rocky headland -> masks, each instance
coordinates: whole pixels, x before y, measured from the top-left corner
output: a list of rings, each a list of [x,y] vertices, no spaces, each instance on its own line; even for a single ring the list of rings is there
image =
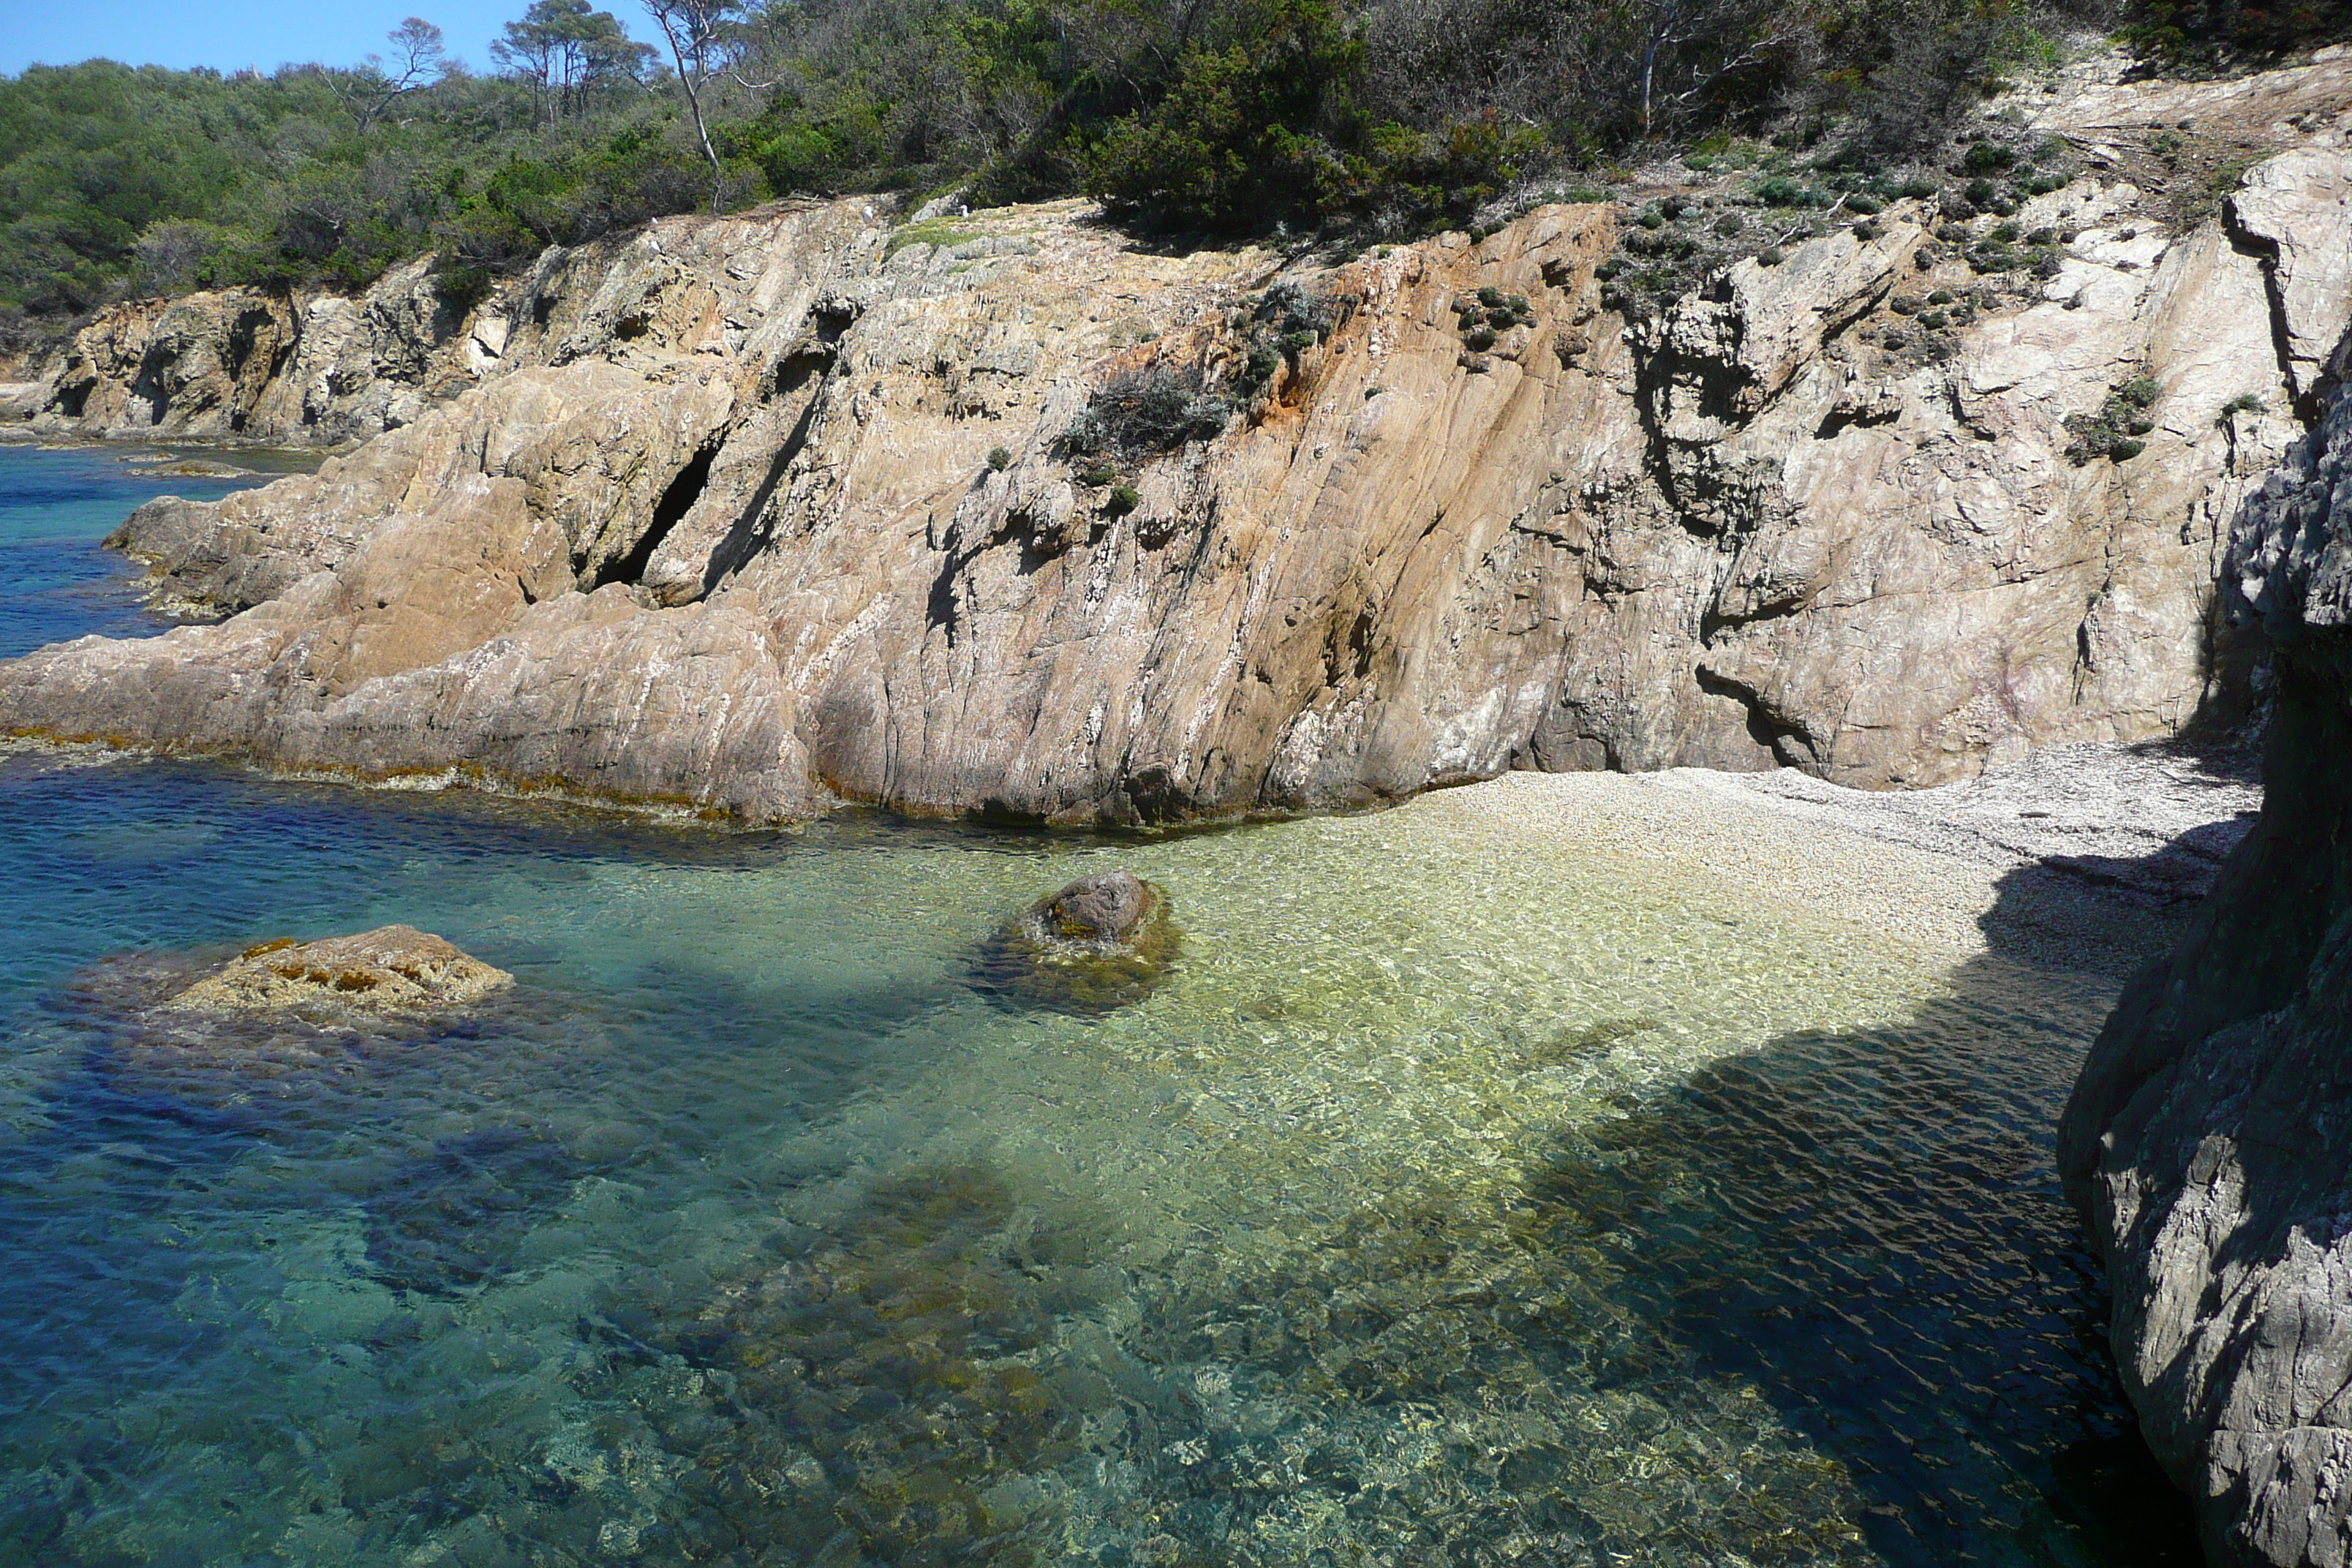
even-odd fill
[[[1955,225],[1918,200],[1741,260],[1652,320],[1627,320],[1597,274],[1629,237],[1621,207],[1543,206],[1475,242],[1461,233],[1340,261],[1139,247],[1076,203],[902,219],[879,199],[780,205],[730,217],[674,219],[542,260],[467,313],[438,305],[421,263],[353,300],[274,301],[217,294],[112,311],[16,397],[32,430],[364,442],[310,474],[212,503],[153,502],[121,531],[164,604],[229,618],[138,642],[83,639],[0,668],[0,730],[205,752],[358,778],[439,776],[778,821],[855,799],[919,813],[1115,825],[1352,806],[1516,768],[1796,767],[1845,785],[1933,786],[2056,742],[2142,742],[2245,710],[2249,651],[2215,614],[2220,554],[2243,500],[2303,434],[2352,292],[2352,162],[2340,120],[2352,67],[2336,60],[2245,84],[2053,83],[2030,127],[2065,137],[2087,172],[2007,221],[2054,237],[2038,271],[1979,270],[1993,216]],[[2132,184],[2136,142],[2160,110],[2261,154],[2221,208],[2191,224]],[[2086,450],[2120,407],[2143,435]],[[1509,323],[1465,329],[1485,289]]]

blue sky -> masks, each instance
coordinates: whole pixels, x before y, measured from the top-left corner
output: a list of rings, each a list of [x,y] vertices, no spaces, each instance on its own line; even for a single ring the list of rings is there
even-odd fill
[[[522,14],[528,0],[0,0],[0,73],[16,74],[30,63],[64,64],[100,56],[136,64],[268,69],[286,62],[350,63],[384,48],[383,35],[408,15],[418,15],[444,28],[451,50],[478,70],[488,68],[488,46],[505,22]],[[645,39],[652,30],[635,0],[600,0],[635,36]]]

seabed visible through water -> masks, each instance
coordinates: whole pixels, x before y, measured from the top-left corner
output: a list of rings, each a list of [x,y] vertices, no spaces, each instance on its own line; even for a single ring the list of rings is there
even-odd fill
[[[786,836],[662,827],[477,797],[362,794],[215,769],[17,748],[0,765],[0,1563],[145,1563],[2078,1564],[2194,1563],[2186,1519],[2139,1447],[2105,1360],[2095,1274],[2050,1176],[2049,1129],[2115,980],[1942,947],[1680,860],[1541,827],[1547,804],[1624,782],[1509,779],[1370,816],[1126,841],[908,825],[853,813]],[[300,1034],[211,1052],[160,1045],[129,1022],[153,959],[400,921],[435,931],[520,977],[511,996],[467,1022],[414,1036]],[[1065,880],[1121,864],[1169,889],[1185,938],[1178,973],[1145,1000],[1099,1017],[1018,1005],[974,984],[976,954],[1006,914]],[[0,450],[0,653],[138,622],[122,569],[90,547],[135,501],[107,453]]]

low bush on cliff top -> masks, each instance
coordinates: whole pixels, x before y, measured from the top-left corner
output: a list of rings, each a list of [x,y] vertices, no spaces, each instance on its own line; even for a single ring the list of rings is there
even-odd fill
[[[1203,236],[1279,231],[1392,238],[1482,221],[1546,180],[1565,191],[1578,170],[1612,184],[1628,162],[1685,147],[1692,168],[1713,167],[1736,140],[1769,137],[1790,166],[1759,171],[1759,201],[1805,203],[1834,195],[1825,170],[1866,171],[1925,159],[2011,68],[2051,61],[2057,31],[2116,20],[2108,0],[703,0],[713,22],[696,93],[585,0],[532,0],[492,71],[470,70],[433,48],[408,67],[304,65],[231,75],[92,62],[0,78],[0,310],[77,312],[127,291],[172,292],[209,284],[359,286],[421,250],[439,250],[449,294],[462,301],[549,244],[573,244],[656,215],[801,194],[962,188],[975,203],[1088,193],[1136,227]],[[2271,13],[2219,0],[2122,0],[2131,36],[2182,59],[2299,47],[2345,34],[2350,0]],[[2018,174],[1996,148],[1964,174],[2003,202]]]

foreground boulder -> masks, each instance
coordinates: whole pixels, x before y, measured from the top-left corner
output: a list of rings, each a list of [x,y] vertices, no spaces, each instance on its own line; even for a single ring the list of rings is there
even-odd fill
[[[2259,625],[2271,644],[2274,681],[2262,820],[2231,859],[2178,951],[2133,982],[2092,1050],[2060,1129],[2061,1173],[2106,1265],[2113,1298],[2111,1345],[2153,1451],[2197,1505],[2212,1563],[2331,1568],[2352,1562],[2352,397],[2342,384],[2347,349],[2313,376],[2326,384],[2325,421],[2245,509],[2224,573],[2235,616]],[[2341,311],[2332,339],[2347,342]]]
[[[301,943],[288,939],[259,944],[168,1000],[167,1009],[233,1017],[291,1014],[396,1015],[464,1008],[514,983],[512,974],[482,963],[439,937],[405,925],[390,925],[364,932]]]
[[[1167,978],[1181,942],[1166,894],[1158,888],[1123,868],[1083,878],[1035,901],[1002,929],[985,947],[981,964],[982,987],[1004,997],[1071,1011],[1098,1014],[1144,998]]]

